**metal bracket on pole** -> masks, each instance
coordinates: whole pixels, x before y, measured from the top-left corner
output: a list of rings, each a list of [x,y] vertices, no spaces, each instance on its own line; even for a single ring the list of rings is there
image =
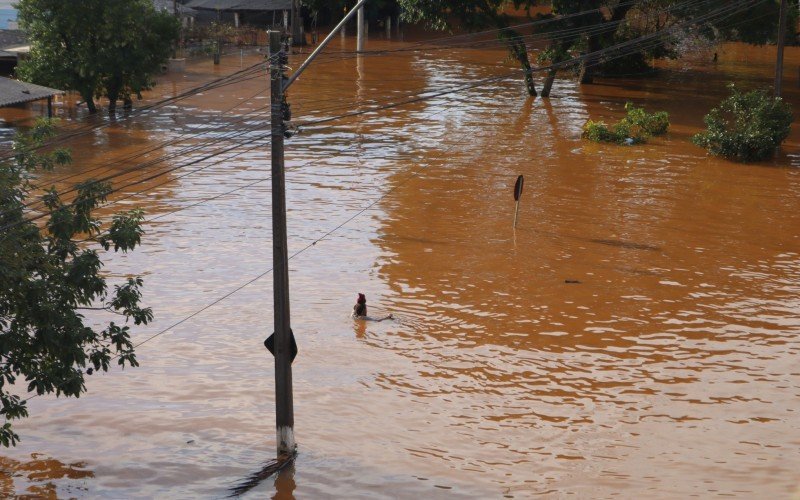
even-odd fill
[[[311,63],[345,24],[350,19],[363,7],[367,0],[360,0],[344,17],[333,29],[320,44],[291,76],[285,83],[283,86],[284,93]]]

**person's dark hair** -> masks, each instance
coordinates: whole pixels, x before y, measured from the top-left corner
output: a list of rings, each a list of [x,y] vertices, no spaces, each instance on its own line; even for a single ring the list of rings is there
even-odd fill
[[[367,314],[367,308],[366,303],[358,303],[355,307],[355,312],[357,316],[366,316]]]
[[[355,314],[358,316],[366,316],[367,314],[366,299],[365,294],[359,292],[356,305],[354,307]]]

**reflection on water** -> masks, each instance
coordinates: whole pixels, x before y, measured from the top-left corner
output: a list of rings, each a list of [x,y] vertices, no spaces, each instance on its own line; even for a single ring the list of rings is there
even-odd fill
[[[287,142],[290,254],[309,245],[360,211],[365,212],[291,261],[293,326],[301,352],[294,365],[296,418],[300,452],[295,467],[253,484],[244,497],[448,498],[556,496],[680,498],[690,496],[789,497],[798,488],[800,373],[795,360],[800,350],[800,173],[796,131],[772,162],[744,166],[711,158],[688,142],[706,111],[723,96],[729,79],[750,86],[769,83],[771,50],[725,46],[715,68],[699,61],[666,63],[657,78],[632,78],[578,88],[571,79],[556,81],[553,100],[526,99],[520,81],[511,81],[305,130]],[[273,456],[273,365],[261,343],[271,330],[271,279],[265,279],[140,348],[141,368],[91,377],[88,396],[79,400],[33,399],[30,418],[18,426],[24,442],[6,453],[3,469],[17,471],[33,452],[78,465],[47,468],[39,477],[6,475],[3,493],[99,497],[223,497]],[[124,173],[122,183],[165,172],[211,148],[245,145],[253,149],[215,164],[200,163],[125,189],[118,207],[143,206],[151,219],[142,251],[107,259],[114,274],[145,273],[147,301],[157,312],[157,322],[135,333],[142,340],[271,267],[269,182],[269,147],[259,134],[264,129],[264,81],[252,80],[203,93],[165,111],[103,129],[75,143],[77,164],[41,180],[65,184],[103,172]],[[296,118],[310,121],[510,71],[502,52],[436,51],[354,59],[329,58],[298,81],[290,96]],[[586,119],[618,119],[627,100],[671,113],[671,133],[646,145],[622,147],[584,143],[579,136]],[[394,322],[353,322],[349,316],[356,291],[367,293],[372,315],[395,314]],[[518,229],[512,230],[514,179],[526,175]],[[201,81],[210,68],[199,65],[187,78]],[[797,103],[800,92],[787,83],[788,99]],[[800,52],[790,50],[792,64],[800,63]]]
[[[5,499],[14,496],[21,499],[48,498],[58,498],[59,492],[63,495],[82,496],[88,492],[87,481],[94,477],[94,473],[86,468],[87,464],[80,462],[69,464],[65,464],[57,460],[34,453],[26,460],[20,461],[0,456],[0,493]]]

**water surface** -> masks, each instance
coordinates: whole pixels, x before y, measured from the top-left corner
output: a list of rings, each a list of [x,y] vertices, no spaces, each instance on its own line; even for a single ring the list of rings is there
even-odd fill
[[[722,98],[731,79],[747,87],[769,83],[771,50],[724,46],[715,66],[709,54],[665,65],[655,79],[636,76],[579,87],[569,78],[557,81],[551,100],[529,99],[516,79],[306,129],[287,142],[289,248],[291,259],[292,323],[301,352],[294,364],[296,430],[300,452],[295,468],[257,485],[248,496],[369,498],[698,497],[788,498],[798,492],[800,373],[796,360],[800,349],[800,158],[796,131],[772,161],[744,166],[709,157],[689,140],[701,128],[703,114]],[[4,453],[2,494],[77,497],[221,497],[274,456],[273,362],[261,343],[272,330],[270,274],[221,303],[138,348],[141,367],[89,377],[87,395],[76,401],[44,397],[31,400],[31,418],[17,424],[23,443]],[[142,341],[271,268],[269,146],[265,141],[266,81],[259,78],[210,91],[160,111],[98,130],[74,143],[76,164],[44,180],[76,180],[129,169],[145,158],[119,161],[152,149],[147,159],[170,158],[119,176],[117,186],[178,166],[194,155],[242,144],[217,163],[206,161],[122,190],[114,209],[142,206],[153,220],[139,252],[105,259],[113,275],[144,274],[146,302],[154,307],[158,321],[134,334]],[[431,50],[361,58],[330,56],[296,83],[290,97],[297,121],[320,119],[512,71],[501,51]],[[644,145],[625,147],[589,144],[579,138],[586,119],[618,119],[627,100],[671,113],[671,133]],[[154,100],[257,61],[258,55],[226,58],[221,69],[197,62],[184,77],[164,81],[147,99]],[[373,313],[395,313],[396,322],[354,323],[348,316],[358,291],[366,293]],[[526,175],[519,227],[513,231],[513,184],[518,174]],[[797,104],[800,94],[787,76],[787,100]],[[800,63],[800,53],[789,50],[791,65]]]

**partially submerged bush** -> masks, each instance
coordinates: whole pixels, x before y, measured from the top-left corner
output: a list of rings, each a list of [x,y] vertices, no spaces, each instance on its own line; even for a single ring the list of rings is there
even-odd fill
[[[598,122],[590,120],[584,125],[583,137],[594,142],[603,142],[619,144],[633,144],[644,143],[649,137],[665,134],[669,127],[669,117],[667,112],[662,111],[654,113],[648,113],[642,108],[637,108],[630,102],[625,105],[627,115],[616,124],[609,126],[602,121]]]
[[[665,134],[668,130],[669,126],[669,114],[665,111],[661,111],[653,113],[648,113],[642,108],[637,108],[630,102],[625,105],[627,116],[622,120],[628,122],[633,126],[639,127],[651,136],[656,136]]]
[[[773,97],[764,90],[756,90],[746,93],[741,92],[730,84],[731,95],[720,103],[719,107],[712,109],[704,119],[708,130],[695,135],[692,140],[696,145],[706,148],[711,154],[744,162],[759,161],[770,157],[790,133],[790,126],[793,119],[790,105],[778,97]]]
[[[638,128],[634,131],[630,125],[624,119],[614,125],[609,127],[607,124],[601,121],[597,122],[590,120],[584,125],[583,137],[594,142],[602,142],[620,144],[636,144],[646,142],[646,136],[642,135],[642,131]]]

